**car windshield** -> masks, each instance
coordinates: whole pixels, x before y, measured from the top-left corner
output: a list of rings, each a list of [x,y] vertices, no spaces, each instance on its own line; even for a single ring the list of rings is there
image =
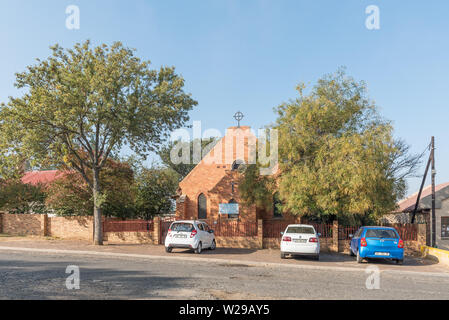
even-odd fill
[[[297,226],[288,227],[288,228],[286,232],[288,234],[298,234],[296,233],[303,234],[315,234],[315,232],[313,228],[312,227],[298,226]]]
[[[173,225],[172,223],[171,229],[172,231],[185,232],[192,232],[194,229],[193,224],[189,223],[174,223]]]
[[[398,236],[394,230],[388,229],[367,229],[365,237],[368,238],[398,238]]]

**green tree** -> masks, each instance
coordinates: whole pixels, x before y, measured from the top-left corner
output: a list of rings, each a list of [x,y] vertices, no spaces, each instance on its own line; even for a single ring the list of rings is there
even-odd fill
[[[172,169],[179,174],[179,178],[180,180],[184,179],[197,164],[193,162],[194,145],[196,144],[201,145],[201,159],[208,154],[213,147],[217,144],[220,139],[215,137],[207,139],[195,139],[189,142],[184,142],[180,141],[170,142],[162,147],[158,152],[163,164],[168,167]],[[178,146],[182,146],[179,144],[183,144],[189,150],[189,163],[173,163],[171,158],[171,154],[174,150],[174,152],[179,151],[179,155],[181,155],[182,147],[176,148]]]
[[[176,193],[178,186],[179,178],[179,174],[170,168],[154,167],[148,168],[142,168],[137,175],[135,183],[135,192],[136,196],[135,201],[135,210],[137,217],[148,220],[155,215],[166,214],[172,212],[174,208],[174,202],[173,197]]]
[[[108,217],[129,218],[133,217],[134,213],[134,192],[133,188],[134,180],[134,173],[129,164],[109,159],[101,173],[100,177],[104,198],[102,205],[103,214]],[[63,216],[91,216],[93,213],[93,208],[94,204],[91,190],[79,172],[73,170],[69,171],[65,171],[63,175],[55,181],[51,183],[47,189],[47,196],[45,204],[57,214]]]
[[[380,117],[373,102],[367,98],[365,84],[345,75],[342,69],[336,73],[322,77],[308,95],[304,94],[304,85],[298,85],[299,98],[279,106],[276,110],[278,117],[273,127],[279,131],[279,175],[275,178],[284,209],[296,215],[305,215],[315,219],[330,220],[337,218],[343,221],[349,221],[366,217],[377,217],[394,209],[397,200],[403,196],[406,188],[405,178],[412,174],[420,160],[419,156],[409,154],[409,148],[404,142],[393,137],[393,128],[390,122]],[[255,195],[256,186],[260,179],[250,172],[245,174],[244,195],[247,199]],[[268,181],[273,186],[273,177],[262,182],[267,192],[274,192],[277,188],[269,187]]]
[[[135,56],[133,51],[116,42],[111,46],[103,45],[93,48],[87,40],[84,44],[76,44],[73,49],[65,50],[58,45],[52,47],[52,56],[30,67],[24,72],[17,74],[16,87],[24,93],[20,98],[10,98],[9,104],[2,104],[0,115],[0,145],[4,154],[10,157],[29,159],[33,167],[37,164],[44,167],[64,165],[79,172],[91,190],[94,201],[94,244],[102,245],[101,209],[104,198],[101,188],[100,174],[109,156],[118,152],[123,146],[127,146],[142,158],[150,151],[155,151],[164,141],[172,130],[179,128],[188,120],[188,113],[197,102],[184,92],[184,80],[174,72],[174,68],[164,66],[158,70],[150,69],[148,60],[143,62]],[[89,156],[83,158],[83,153]]]
[[[2,181],[0,183],[0,209],[7,212],[17,214],[27,214],[31,213],[42,214],[47,212],[44,202],[45,202],[46,196],[45,188],[41,185],[24,184],[20,179],[12,179],[14,180]]]

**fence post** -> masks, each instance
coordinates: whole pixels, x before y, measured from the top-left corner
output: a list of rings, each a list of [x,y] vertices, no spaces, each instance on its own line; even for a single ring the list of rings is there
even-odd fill
[[[1,212],[0,215],[0,234],[3,233],[3,212]]]
[[[418,246],[418,250],[422,249],[421,248],[421,246],[425,246],[427,243],[427,225],[425,224],[418,224],[418,232],[417,236]]]
[[[338,220],[334,221],[333,220],[332,234],[333,240],[332,251],[334,252],[338,252],[339,250],[339,225]]]
[[[153,228],[153,244],[159,244],[160,242],[161,222],[160,224],[161,220],[160,217],[155,217],[153,220],[154,223]]]
[[[259,249],[263,249],[263,221],[262,219],[258,219],[257,221],[258,223],[257,228],[258,226],[258,237]]]
[[[48,230],[47,232],[48,226],[48,215],[46,214],[42,214],[40,215],[41,229],[41,235],[45,237],[46,236],[48,235]]]

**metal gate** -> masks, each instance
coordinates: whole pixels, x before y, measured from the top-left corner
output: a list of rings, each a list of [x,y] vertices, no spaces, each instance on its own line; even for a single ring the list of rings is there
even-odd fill
[[[170,225],[174,222],[172,221],[161,221],[160,224],[160,231],[159,244],[165,244],[165,239],[168,232]]]

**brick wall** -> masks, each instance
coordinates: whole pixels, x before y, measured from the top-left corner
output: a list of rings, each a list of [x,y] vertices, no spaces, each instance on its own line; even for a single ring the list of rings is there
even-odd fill
[[[107,232],[104,236],[104,240],[108,242],[108,244],[128,243],[131,244],[159,244],[154,241],[154,237],[153,232]]]
[[[260,242],[258,237],[216,237],[216,239],[217,247],[234,248],[260,249]]]
[[[12,235],[36,235],[57,237],[63,239],[71,239],[92,241],[93,237],[93,217],[48,217],[45,215],[35,215],[17,214],[0,214],[0,232]],[[216,239],[218,247],[227,247],[257,249],[265,248],[270,249],[279,249],[280,245],[280,238],[263,238],[263,227],[262,220],[258,220],[258,229],[257,236],[239,237],[227,237],[217,236]],[[104,240],[110,243],[153,244],[159,244],[159,238],[160,222],[159,218],[154,218],[154,232],[108,232],[104,234]],[[337,252],[349,253],[350,240],[339,240],[337,236],[330,238],[320,238],[321,252]],[[426,225],[419,225],[418,230],[418,241],[405,241],[405,253],[408,255],[419,253],[422,245],[425,245],[426,233]],[[339,228],[336,222],[332,227]],[[333,232],[334,235],[338,235],[338,232]]]
[[[2,233],[13,235],[43,235],[44,221],[44,215],[19,214],[8,214],[4,213],[6,214],[2,214]]]
[[[48,217],[47,236],[57,237],[63,239],[68,239],[87,240],[91,241],[93,238],[93,217]]]

